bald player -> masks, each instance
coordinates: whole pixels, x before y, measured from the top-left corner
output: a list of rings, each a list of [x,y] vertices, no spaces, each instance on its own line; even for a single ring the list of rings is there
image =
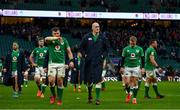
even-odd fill
[[[92,32],[86,34],[81,42],[80,47],[80,51],[82,55],[85,59],[84,76],[84,81],[88,88],[88,103],[92,103],[93,101],[92,93],[92,89],[93,85],[95,85],[96,91],[96,97],[95,104],[98,105],[100,104],[100,94],[102,79],[103,64],[104,60],[107,56],[108,54],[108,50],[109,46],[107,42],[107,40],[100,32],[100,27],[99,23],[95,22],[92,25]]]

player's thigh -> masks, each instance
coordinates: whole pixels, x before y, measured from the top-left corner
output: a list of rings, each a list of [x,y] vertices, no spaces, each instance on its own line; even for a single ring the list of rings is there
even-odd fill
[[[57,78],[62,79],[65,77],[65,65],[63,64],[59,64],[57,70]]]
[[[44,71],[43,67],[40,67],[40,75],[43,80],[44,77],[45,79],[47,75]]]
[[[135,78],[133,79],[139,78],[141,73],[140,68],[141,67],[133,67],[135,68],[131,68],[131,74],[132,72],[131,76]]]
[[[18,74],[17,71],[12,71],[11,75],[13,76],[11,77],[17,77]]]
[[[146,71],[146,78],[156,78],[156,74],[155,71],[151,70],[153,71]]]
[[[125,77],[127,78],[131,76],[131,68],[127,67],[124,68],[124,74],[123,72],[124,76]]]
[[[48,67],[48,77],[54,77],[55,79],[57,72],[56,68],[57,68],[56,64],[49,64]]]
[[[36,79],[40,79],[40,68],[38,67],[35,68],[35,73],[34,78]]]

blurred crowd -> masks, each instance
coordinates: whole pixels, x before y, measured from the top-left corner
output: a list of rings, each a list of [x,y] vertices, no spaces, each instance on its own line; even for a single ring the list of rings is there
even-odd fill
[[[130,35],[135,35],[138,39],[138,44],[144,48],[145,49],[149,46],[149,42],[147,42],[151,39],[158,39],[159,49],[158,47],[158,52],[160,56],[164,57],[168,56],[169,58],[176,59],[179,57],[180,57],[179,53],[180,51],[179,49],[180,45],[180,33],[179,28],[161,28],[151,27],[151,28],[140,30],[132,28],[123,28],[116,30],[111,29],[107,34],[113,49],[117,50],[120,54],[121,53],[123,48],[127,45],[128,42],[127,42]]]
[[[0,35],[7,34],[5,35],[9,34],[7,35],[12,35],[13,37],[20,38],[31,41],[35,41],[38,35],[39,37],[41,34],[41,29],[39,25],[34,25],[31,23],[17,23],[15,24],[4,24],[0,25]]]
[[[110,44],[112,49],[119,55],[122,53],[122,49],[128,44],[128,39],[130,35],[135,35],[138,39],[138,45],[142,46],[145,50],[149,45],[149,40],[154,38],[158,40],[158,44],[159,44],[158,48],[158,52],[159,56],[166,59],[170,59],[179,60],[180,58],[180,28],[179,23],[175,25],[173,25],[169,27],[159,27],[151,25],[147,24],[142,27],[138,27],[126,26],[110,28],[103,29],[103,33],[107,38]],[[50,27],[53,27],[51,23],[47,23],[46,25],[35,23],[37,24],[29,23],[19,23],[10,25],[8,24],[4,24],[0,25],[0,35],[9,34],[17,38],[20,38],[28,40],[33,42],[36,41],[39,36],[43,36],[45,31],[46,30],[50,30]],[[82,39],[85,34],[90,31],[88,26],[87,28],[83,27],[83,28],[79,27],[79,24],[71,25],[71,27],[68,25],[64,25],[64,26],[60,24],[60,26],[62,34],[67,34],[73,38],[78,39]]]

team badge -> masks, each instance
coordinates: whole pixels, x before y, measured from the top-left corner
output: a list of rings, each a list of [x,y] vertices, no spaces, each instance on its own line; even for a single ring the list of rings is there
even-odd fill
[[[56,46],[55,47],[56,50],[60,50],[60,46],[58,45]]]
[[[131,57],[135,57],[135,53],[131,53]]]
[[[17,57],[13,57],[13,61],[16,61],[17,59]]]
[[[40,53],[39,56],[42,57],[43,57],[43,53]]]

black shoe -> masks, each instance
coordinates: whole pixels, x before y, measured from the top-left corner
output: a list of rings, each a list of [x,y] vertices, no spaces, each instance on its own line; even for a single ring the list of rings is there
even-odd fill
[[[145,99],[151,99],[151,97],[149,96],[144,96]]]
[[[96,100],[96,105],[100,105],[100,100]]]
[[[88,102],[89,104],[93,102],[93,101],[92,97],[88,97]]]
[[[156,96],[157,99],[161,99],[165,97],[164,95],[160,95]]]

